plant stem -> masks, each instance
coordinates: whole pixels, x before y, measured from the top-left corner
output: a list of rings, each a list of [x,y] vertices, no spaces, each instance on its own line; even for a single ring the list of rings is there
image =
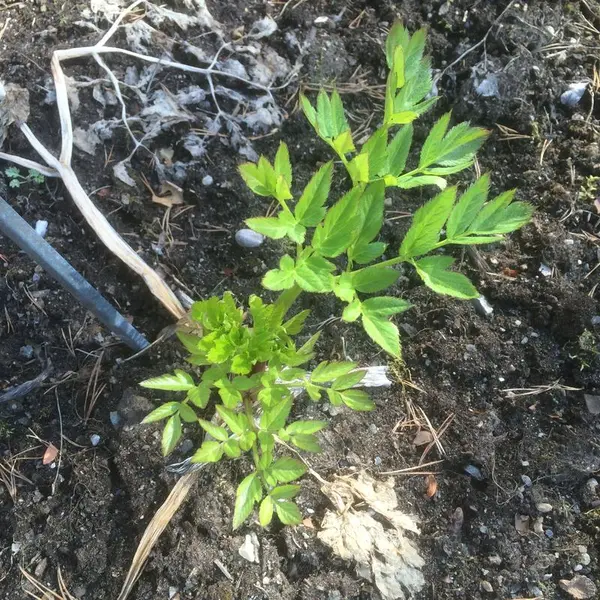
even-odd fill
[[[373,265],[368,266],[370,267],[364,267],[355,271],[351,271],[353,275],[362,271],[367,268],[376,267],[381,267],[392,266],[404,262],[411,262],[410,260],[399,256]]]

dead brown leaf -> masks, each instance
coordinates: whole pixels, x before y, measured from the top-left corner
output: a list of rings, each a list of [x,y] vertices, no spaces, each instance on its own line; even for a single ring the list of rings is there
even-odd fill
[[[399,511],[397,507],[398,502],[393,486],[393,480],[378,481],[361,471],[356,477],[339,478],[323,486],[322,490],[337,507],[337,511],[327,511],[322,523],[322,530],[316,535],[342,559],[355,561],[357,574],[375,584],[384,600],[401,600],[413,596],[424,587],[425,581],[421,571],[424,562],[413,542],[406,537],[406,530],[419,534],[416,519]],[[358,506],[365,504],[387,520],[390,526],[386,527],[365,510],[357,510]]]
[[[597,587],[592,580],[585,576],[577,574],[570,580],[560,580],[559,585],[562,589],[566,591],[569,595],[577,600],[585,600],[597,597]]]
[[[156,194],[145,176],[142,175],[142,181],[151,194],[152,202],[155,203],[160,204],[168,208],[177,205],[181,205],[184,203],[183,196],[183,189],[171,182],[165,181],[161,184],[159,194]]]
[[[160,204],[169,208],[175,205],[180,205],[184,203],[183,196],[183,189],[171,182],[166,181],[161,184],[160,191],[160,195],[152,194],[152,201],[155,203]]]

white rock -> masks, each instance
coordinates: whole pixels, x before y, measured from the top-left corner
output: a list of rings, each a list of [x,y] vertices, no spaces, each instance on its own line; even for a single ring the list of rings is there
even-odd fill
[[[90,441],[92,445],[92,446],[96,446],[100,443],[101,439],[99,435],[98,434],[94,434],[90,436]]]
[[[562,94],[560,98],[561,103],[569,107],[573,107],[577,105],[580,101],[584,94],[588,84],[588,82],[580,82],[578,83],[570,84],[569,89]]]
[[[202,180],[202,185],[207,186],[209,186],[213,184],[214,180],[212,176],[208,175],[206,175]]]
[[[246,248],[254,248],[258,247],[262,244],[264,240],[264,236],[252,230],[248,229],[241,229],[236,232],[235,236],[235,240],[239,246]]]
[[[241,557],[250,562],[257,563],[259,562],[259,542],[257,537],[255,533],[247,534],[244,542],[238,551]]]
[[[548,503],[538,503],[536,506],[537,510],[541,513],[547,513],[552,511],[553,509],[552,505]]]
[[[48,221],[42,220],[38,220],[35,225],[35,229],[36,233],[42,237],[45,237],[47,232],[48,226]]]

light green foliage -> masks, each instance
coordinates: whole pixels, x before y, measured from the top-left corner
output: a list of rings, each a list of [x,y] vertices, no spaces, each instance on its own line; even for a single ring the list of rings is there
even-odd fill
[[[33,169],[29,169],[26,176],[22,175],[19,169],[13,166],[5,169],[5,174],[9,180],[9,186],[13,188],[18,188],[27,183],[33,183],[40,185],[44,183],[45,179],[44,175]]]
[[[190,354],[188,360],[191,364],[205,367],[198,379],[181,370],[142,381],[142,387],[181,394],[182,400],[171,400],[159,406],[144,419],[144,423],[164,421],[162,448],[165,455],[173,450],[181,437],[183,423],[196,423],[205,431],[205,441],[192,457],[194,462],[208,463],[237,458],[249,452],[254,462],[254,471],[241,482],[237,490],[233,522],[236,528],[259,506],[259,522],[266,526],[275,514],[285,524],[297,524],[301,519],[300,512],[292,500],[301,488],[291,484],[305,473],[304,463],[290,456],[278,456],[276,444],[311,452],[320,452],[317,433],[327,425],[324,421],[290,421],[294,388],[305,388],[315,401],[334,393],[335,402],[357,410],[369,410],[375,406],[365,393],[350,389],[362,380],[364,372],[351,362],[323,362],[309,376],[302,366],[314,358],[313,348],[318,336],[314,336],[299,349],[292,338],[301,332],[309,311],[304,311],[287,320],[281,304],[266,304],[257,296],[250,296],[247,313],[238,307],[232,295],[226,292],[222,299],[215,297],[193,304],[190,316],[201,335],[180,332],[178,336]],[[206,420],[200,411],[206,408],[211,397],[216,400],[216,419]]]
[[[420,150],[413,150],[416,166],[407,170],[413,139],[413,122],[433,106],[435,98],[427,98],[432,86],[430,62],[424,55],[426,35],[422,29],[411,35],[399,22],[391,30],[386,42],[385,52],[389,70],[383,124],[357,149],[339,93],[319,92],[315,106],[305,96],[300,97],[303,111],[319,137],[329,145],[345,167],[353,187],[337,201],[329,199],[333,164],[328,163],[320,168],[305,188],[296,204],[289,185],[284,198],[278,191],[277,178],[292,181],[288,150],[282,143],[273,166],[262,156],[257,165],[248,162],[239,169],[248,182],[247,172],[265,173],[249,183],[252,190],[277,198],[283,208],[275,217],[247,219],[248,226],[270,238],[288,240],[296,246],[296,252],[285,254],[277,266],[264,275],[263,286],[274,291],[298,289],[314,293],[333,293],[347,305],[342,314],[343,320],[361,322],[366,333],[385,350],[396,356],[400,354],[399,330],[389,317],[410,307],[406,302],[395,312],[373,315],[362,295],[382,292],[396,283],[400,274],[394,267],[401,263],[412,265],[424,283],[434,291],[463,299],[477,297],[477,291],[464,275],[451,270],[454,259],[435,253],[444,246],[482,244],[500,241],[504,235],[521,227],[530,220],[533,210],[528,203],[513,201],[515,191],[508,191],[489,201],[489,175],[483,175],[460,195],[456,187],[447,187],[447,177],[471,166],[476,153],[488,134],[486,130],[462,122],[452,127],[450,112],[435,121]],[[415,212],[410,229],[396,252],[377,239],[384,222],[385,190],[391,187],[407,188],[436,186],[441,192]],[[393,257],[376,262],[386,251]]]
[[[424,56],[426,37],[424,29],[412,35],[399,23],[390,30],[385,49],[389,72],[383,123],[358,149],[339,94],[319,92],[315,105],[301,95],[302,110],[320,138],[328,144],[346,169],[352,187],[339,198],[331,198],[334,162],[323,164],[302,190],[296,190],[287,146],[281,142],[273,163],[266,158],[239,166],[241,175],[253,193],[275,199],[279,208],[270,216],[247,219],[248,227],[284,245],[283,255],[262,280],[265,289],[280,293],[275,303],[267,304],[257,296],[251,296],[245,312],[229,293],[193,304],[190,316],[199,333],[179,332],[179,338],[190,354],[187,362],[203,369],[197,378],[181,371],[144,381],[144,387],[181,393],[183,400],[169,400],[146,417],[145,422],[164,421],[163,451],[168,454],[180,440],[182,423],[197,422],[207,436],[192,460],[199,462],[215,462],[251,454],[255,469],[241,482],[237,490],[233,522],[236,528],[257,509],[259,522],[266,527],[275,514],[283,524],[299,523],[301,515],[293,499],[300,489],[294,482],[306,472],[302,461],[280,454],[280,446],[311,452],[320,452],[318,433],[326,424],[319,421],[291,421],[295,388],[303,388],[312,401],[324,400],[359,411],[373,410],[375,404],[363,390],[357,388],[365,374],[353,362],[322,362],[309,374],[301,367],[313,359],[316,334],[298,349],[293,338],[301,332],[309,311],[286,316],[300,293],[334,294],[344,306],[340,313],[343,321],[360,323],[369,338],[394,357],[401,355],[400,331],[392,319],[412,306],[394,293],[385,294],[399,279],[398,265],[405,264],[433,291],[463,299],[477,297],[476,289],[466,276],[452,269],[455,259],[440,252],[445,246],[493,243],[526,224],[534,211],[528,203],[514,201],[514,189],[489,200],[489,175],[482,176],[462,193],[445,178],[470,166],[488,131],[462,123],[451,127],[449,112],[434,124],[419,150],[413,149],[413,122],[433,106],[430,60]],[[411,224],[399,247],[390,248],[378,238],[383,225],[386,189],[393,187],[405,189],[434,185],[440,192],[415,212]],[[215,399],[216,417],[210,420],[202,413]]]

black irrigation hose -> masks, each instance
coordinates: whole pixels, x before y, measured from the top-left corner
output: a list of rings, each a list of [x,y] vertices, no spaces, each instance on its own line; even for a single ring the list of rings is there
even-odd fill
[[[108,328],[133,350],[140,351],[149,345],[147,339],[135,328],[49,244],[0,196],[0,232],[8,237],[41,266],[68,291],[85,307],[89,310]]]

